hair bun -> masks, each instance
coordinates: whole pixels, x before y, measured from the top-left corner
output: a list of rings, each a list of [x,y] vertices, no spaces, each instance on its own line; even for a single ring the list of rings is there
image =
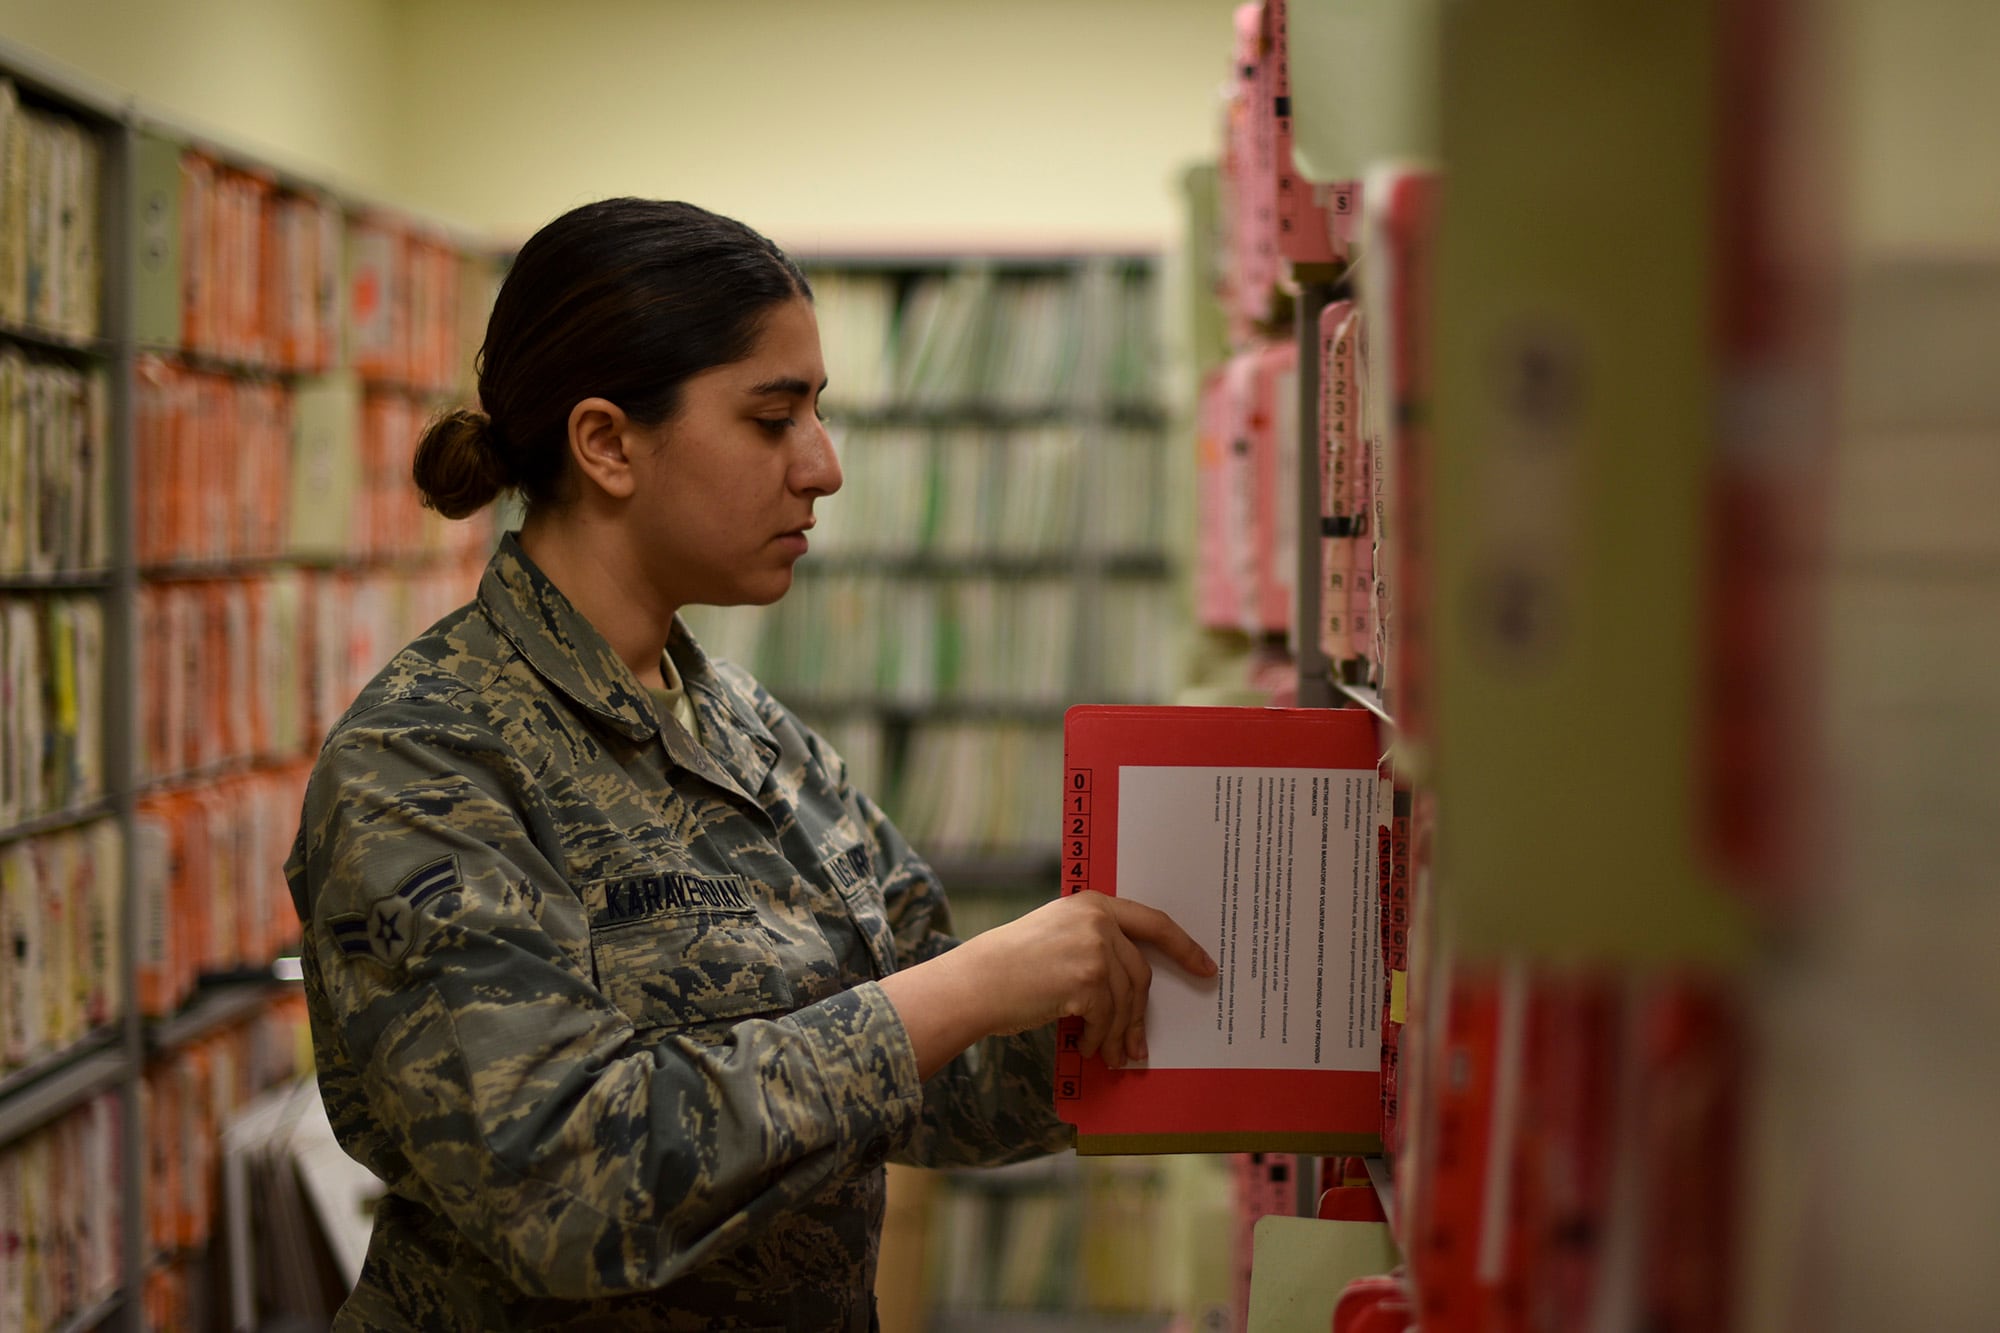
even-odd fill
[[[453,520],[466,517],[488,504],[511,483],[497,447],[496,433],[489,417],[477,409],[459,408],[444,412],[430,422],[419,441],[411,473],[426,506]]]

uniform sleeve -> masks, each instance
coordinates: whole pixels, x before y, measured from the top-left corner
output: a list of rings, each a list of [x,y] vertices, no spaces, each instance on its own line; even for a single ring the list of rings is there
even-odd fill
[[[1053,1110],[1054,1025],[1031,1032],[982,1040],[924,1082],[920,1127],[894,1158],[899,1162],[930,1167],[998,1165],[1065,1149],[1074,1143],[1074,1129],[1057,1118]],[[958,944],[950,933],[949,906],[933,870],[910,846],[886,815],[865,794],[852,795],[864,818],[895,941],[899,965],[907,967],[937,956]]]
[[[882,1160],[915,1130],[925,1104],[906,1030],[879,985],[868,983],[773,1020],[745,1020],[713,1047],[676,1037],[641,1045],[628,1019],[595,988],[587,948],[561,942],[588,938],[583,908],[563,877],[556,831],[529,775],[488,726],[453,710],[386,704],[349,721],[324,752],[309,789],[297,859],[315,1025],[358,1075],[346,1094],[365,1102],[370,1154],[388,1166],[392,1185],[441,1213],[531,1295],[581,1299],[662,1286],[818,1192],[830,1178]]]

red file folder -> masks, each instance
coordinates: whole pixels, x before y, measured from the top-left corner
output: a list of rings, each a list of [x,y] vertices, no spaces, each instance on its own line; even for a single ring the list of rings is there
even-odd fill
[[[1116,1070],[1080,1053],[1081,1023],[1067,1020],[1058,1039],[1057,1112],[1077,1127],[1080,1153],[1279,1151],[1322,1153],[1379,1151],[1382,1118],[1379,1028],[1382,979],[1374,843],[1380,743],[1371,714],[1345,710],[1082,706],[1066,714],[1063,828],[1063,893],[1096,891],[1162,905],[1217,958],[1223,974],[1200,989],[1158,962],[1148,1010],[1149,1065]],[[1191,1031],[1206,1024],[1212,998],[1216,1030]]]

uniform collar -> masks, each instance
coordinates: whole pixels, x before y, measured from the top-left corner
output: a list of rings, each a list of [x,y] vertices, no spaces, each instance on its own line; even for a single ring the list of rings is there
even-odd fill
[[[659,726],[652,704],[638,680],[599,633],[524,553],[514,533],[505,533],[482,578],[479,600],[502,633],[551,686],[610,728],[637,742],[658,732]]]
[[[737,778],[747,792],[757,793],[778,759],[781,748],[751,698],[718,671],[677,614],[670,632],[667,651],[679,673],[700,725],[702,741],[697,744],[680,727],[664,728],[670,755],[678,762],[684,762],[676,742],[684,742],[703,758],[712,757]]]
[[[649,694],[601,635],[522,550],[515,533],[505,533],[482,578],[478,599],[499,630],[543,679],[603,725],[635,742],[659,735],[674,762],[752,801],[776,761],[779,746],[761,717],[715,668],[677,616],[667,646],[713,748],[694,743],[680,727],[664,728]]]

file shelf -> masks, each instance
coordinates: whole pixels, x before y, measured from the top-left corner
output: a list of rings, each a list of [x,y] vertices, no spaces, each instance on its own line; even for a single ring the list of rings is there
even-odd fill
[[[11,1071],[0,1082],[0,1150],[100,1093],[116,1087],[130,1077],[131,1064],[121,1046],[122,1033],[117,1027],[94,1032],[89,1038],[34,1065]]]
[[[0,576],[0,594],[15,594],[77,592],[105,592],[110,590],[113,576],[109,571],[86,570],[82,571],[37,575]]]
[[[57,1327],[57,1333],[85,1333],[105,1326],[124,1306],[125,1298],[122,1292],[116,1293],[72,1316]]]
[[[84,824],[111,814],[114,809],[109,802],[99,801],[84,806],[49,813],[22,821],[0,830],[0,843],[10,842],[58,831]]]
[[[1160,1329],[1171,1325],[1170,1315],[1158,1307],[1168,1262],[1137,1223],[1164,1207],[1165,1180],[1154,1159],[1081,1158],[1067,1154],[988,1169],[959,1169],[940,1172],[931,1203],[928,1243],[935,1248],[930,1327],[955,1330],[972,1327],[1031,1329]]]
[[[215,1151],[206,1135],[248,1086],[296,1072],[302,990],[268,972],[291,908],[265,898],[255,917],[264,938],[206,945],[179,985],[162,992],[151,981],[159,927],[184,913],[153,898],[166,858],[150,842],[176,805],[302,772],[318,739],[314,726],[354,683],[304,659],[294,638],[278,656],[317,680],[278,735],[208,752],[196,746],[165,770],[151,771],[144,738],[160,698],[141,684],[176,647],[141,628],[141,609],[159,595],[187,598],[284,582],[331,596],[343,588],[375,589],[379,622],[356,629],[386,654],[453,584],[454,605],[472,595],[486,532],[420,530],[365,509],[383,502],[358,492],[359,522],[310,548],[292,544],[279,521],[271,549],[223,546],[142,554],[140,461],[140,370],[151,365],[294,399],[328,391],[351,420],[333,422],[334,476],[353,475],[368,405],[392,400],[400,422],[463,394],[471,363],[458,306],[491,297],[498,257],[451,229],[274,169],[47,69],[32,55],[0,44],[0,147],[29,132],[51,136],[45,188],[70,190],[71,208],[42,211],[0,251],[0,357],[75,388],[62,429],[91,433],[64,480],[65,510],[6,487],[21,474],[0,436],[0,537],[34,528],[62,546],[0,554],[0,605],[13,605],[22,649],[3,664],[42,673],[5,696],[50,717],[85,719],[74,765],[17,794],[15,777],[42,734],[0,716],[0,914],[11,964],[0,989],[0,1032],[16,1032],[29,1056],[0,1071],[0,1254],[22,1254],[51,1218],[22,1211],[49,1171],[117,1171],[93,1196],[120,1218],[84,1257],[92,1273],[55,1278],[4,1269],[9,1309],[47,1329],[186,1327],[212,1216],[161,1217],[163,1170]],[[288,326],[272,309],[273,280],[304,290],[304,277],[252,263],[187,275],[182,210],[192,178],[243,190],[233,235],[318,217],[321,231],[309,302],[313,329]],[[387,262],[405,282],[426,281],[438,318],[376,345],[345,303],[349,235],[364,236],[354,263]],[[94,1005],[115,993],[111,1011],[55,1052],[31,1029],[46,1012],[21,986],[45,987],[65,1007],[87,957]],[[111,905],[108,940],[86,935],[80,906],[59,912],[68,876],[86,866]],[[268,420],[258,475],[279,482],[302,446],[290,418]],[[202,464],[240,471],[246,446],[232,422],[209,422],[199,437]],[[85,605],[93,657],[36,658],[60,627],[74,627]],[[266,841],[251,882],[283,899],[282,848]],[[53,425],[20,432],[49,442],[26,465],[58,457]],[[289,507],[282,491],[252,507],[266,523]],[[0,230],[29,216],[0,198]],[[209,301],[197,322],[184,321],[183,299]],[[116,833],[115,883],[97,868],[112,846]],[[217,1101],[169,1106],[206,1088]],[[162,1158],[164,1126],[184,1137]],[[358,550],[341,533],[376,534]]]
[[[244,979],[208,982],[183,1008],[169,1017],[146,1024],[144,1045],[150,1057],[171,1053],[257,1013],[279,996],[300,993],[297,983],[281,981],[268,973]]]
[[[1394,726],[1394,719],[1384,707],[1379,691],[1369,687],[1336,680],[1331,682],[1331,688],[1343,702],[1343,706],[1359,707],[1371,712],[1388,725]]]
[[[1752,1064],[1772,991],[1748,966],[1812,949],[1784,896],[1810,860],[1784,843],[1807,800],[1815,738],[1782,698],[1807,675],[1788,580],[1805,584],[1820,463],[1786,432],[1821,433],[1820,307],[1790,228],[1827,223],[1777,119],[1746,119],[1815,69],[1811,42],[1780,6],[1684,11],[1647,31],[1579,22],[1580,4],[1362,6],[1269,0],[1237,9],[1236,74],[1219,177],[1189,179],[1196,245],[1222,308],[1194,312],[1203,371],[1203,622],[1287,640],[1282,663],[1255,682],[1300,704],[1372,714],[1393,799],[1376,830],[1383,913],[1382,1155],[1365,1166],[1401,1256],[1410,1321],[1451,1331],[1533,1314],[1552,1328],[1612,1321],[1709,1330],[1742,1318],[1743,1204],[1761,1185],[1746,1168],[1765,1073]],[[1330,1310],[1344,1283],[1292,1259],[1280,1282]],[[1782,364],[1785,401],[1749,417],[1730,413]],[[1254,490],[1263,510],[1233,504],[1235,485]]]
[[[56,331],[0,319],[0,341],[55,354],[66,359],[91,362],[109,360],[113,349],[105,340],[94,337],[69,335]]]

